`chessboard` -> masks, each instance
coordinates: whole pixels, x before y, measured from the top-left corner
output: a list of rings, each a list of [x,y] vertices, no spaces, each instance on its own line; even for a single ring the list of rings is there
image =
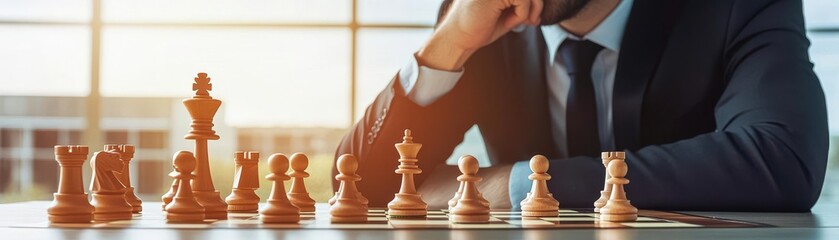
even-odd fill
[[[368,221],[361,223],[331,223],[327,204],[316,204],[316,212],[302,212],[300,223],[288,224],[267,224],[260,221],[256,213],[228,213],[228,220],[206,220],[202,223],[167,223],[163,211],[152,210],[161,206],[159,202],[144,203],[146,210],[141,214],[135,214],[132,220],[124,220],[105,222],[77,223],[52,223],[45,221],[34,223],[15,225],[11,227],[34,228],[119,229],[127,228],[138,229],[302,229],[361,229],[365,230],[408,229],[599,229],[622,228],[736,228],[769,227],[764,224],[698,216],[672,212],[649,210],[639,210],[638,220],[631,222],[611,222],[599,221],[592,209],[560,209],[557,217],[523,218],[520,211],[500,210],[492,210],[489,223],[471,224],[458,224],[449,222],[447,210],[429,210],[427,216],[422,218],[403,218],[389,217],[383,208],[369,208],[368,213]]]

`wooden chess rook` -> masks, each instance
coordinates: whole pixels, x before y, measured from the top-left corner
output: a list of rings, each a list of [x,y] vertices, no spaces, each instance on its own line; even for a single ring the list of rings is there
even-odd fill
[[[259,207],[258,205],[260,200],[259,196],[254,191],[259,188],[259,179],[258,166],[259,152],[248,152],[238,151],[234,153],[234,160],[235,166],[233,188],[230,194],[225,199],[228,206],[228,212],[257,212]]]
[[[308,157],[302,153],[295,153],[291,156],[290,163],[292,171],[290,171],[288,175],[292,178],[291,186],[287,196],[293,205],[299,208],[303,212],[315,212],[315,200],[310,197],[306,189],[304,182],[305,178],[309,177],[309,173],[305,171],[308,166]]]
[[[222,102],[211,97],[209,93],[212,89],[212,85],[210,79],[206,73],[198,73],[192,88],[197,93],[191,98],[183,100],[183,104],[187,109],[192,119],[191,131],[183,138],[195,141],[195,153],[196,165],[193,173],[195,177],[191,182],[193,191],[197,200],[205,209],[207,218],[214,219],[227,219],[227,205],[221,198],[219,193],[215,188],[211,176],[208,155],[208,140],[218,140],[220,138],[213,129],[213,119]]]
[[[120,156],[120,158],[124,165],[123,169],[117,175],[119,179],[126,187],[125,198],[128,203],[132,206],[132,213],[140,213],[142,210],[142,200],[136,195],[135,190],[131,183],[130,170],[130,161],[134,158],[135,148],[133,145],[123,144],[110,144],[104,146],[104,151],[110,151],[118,153]]]
[[[417,193],[416,187],[414,181],[414,175],[423,172],[416,164],[418,160],[417,155],[423,144],[414,143],[411,130],[407,129],[404,132],[403,142],[394,144],[400,156],[399,165],[395,172],[402,175],[402,180],[400,189],[392,201],[388,203],[388,215],[396,217],[418,217],[427,215],[427,205],[422,199],[421,194]]]
[[[560,204],[549,191],[547,187],[547,181],[551,179],[551,176],[547,173],[549,166],[549,162],[547,158],[541,155],[536,155],[530,159],[530,167],[533,173],[527,178],[533,181],[531,191],[528,193],[526,198],[520,203],[522,211],[522,216],[527,217],[534,217],[557,216]]]
[[[175,179],[179,181],[178,188],[171,202],[165,206],[166,216],[166,221],[171,222],[196,223],[203,223],[205,218],[205,209],[197,200],[191,188],[190,180],[194,178],[192,173],[196,165],[196,160],[192,152],[186,151],[180,151],[174,154],[173,160],[174,174],[172,174]]]
[[[599,213],[600,209],[604,206],[609,199],[611,194],[612,185],[607,182],[610,177],[608,169],[608,164],[613,160],[625,160],[625,152],[601,152],[601,158],[604,168],[605,176],[604,183],[604,187],[602,191],[599,198],[594,203],[594,212]]]
[[[87,157],[89,150],[87,146],[56,145],[54,148],[55,158],[60,167],[59,183],[57,192],[54,194],[54,198],[47,210],[49,221],[55,223],[87,223],[93,220],[94,207],[88,201],[88,194],[85,192],[82,173],[82,166]]]
[[[91,167],[93,171],[92,179],[90,187],[93,197],[91,203],[94,207],[94,221],[130,220],[132,217],[132,206],[126,201],[125,194],[127,189],[115,174],[124,169],[124,163],[121,159],[120,154],[116,152],[104,151],[95,152],[91,161]]]
[[[289,167],[289,161],[287,157],[282,154],[277,153],[271,155],[268,160],[268,165],[270,172],[266,177],[267,180],[272,181],[272,187],[270,195],[265,206],[260,212],[260,220],[265,223],[295,223],[300,221],[300,209],[293,205],[286,196],[284,181],[291,179],[286,173]]]

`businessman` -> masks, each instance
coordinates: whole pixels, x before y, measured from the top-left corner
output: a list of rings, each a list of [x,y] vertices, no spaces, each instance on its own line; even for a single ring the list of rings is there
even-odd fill
[[[393,173],[398,156],[392,145],[400,140],[405,127],[414,130],[415,141],[423,143],[419,166],[427,172],[416,176],[417,184],[427,186],[455,181],[453,173],[435,173],[474,124],[479,128],[493,166],[479,173],[493,190],[487,198],[493,202],[503,197],[515,208],[530,188],[528,159],[536,153],[550,157],[549,189],[564,207],[591,207],[602,189],[604,169],[598,156],[601,151],[625,151],[631,183],[625,187],[634,206],[650,209],[748,211],[808,211],[818,199],[824,179],[828,146],[826,107],[823,92],[808,55],[809,42],[805,35],[801,0],[456,0],[443,2],[434,33],[382,91],[338,147],[337,154],[352,153],[359,158],[360,189],[374,206],[384,206],[399,188],[400,176]],[[451,191],[424,191],[425,198],[451,198]]]

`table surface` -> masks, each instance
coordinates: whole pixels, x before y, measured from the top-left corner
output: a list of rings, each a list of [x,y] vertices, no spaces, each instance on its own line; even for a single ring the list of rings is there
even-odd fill
[[[70,229],[48,228],[18,228],[9,226],[46,221],[46,208],[50,202],[48,201],[0,204],[0,234],[18,239],[152,239],[156,240],[175,239],[259,239],[263,238],[304,239],[320,238],[329,239],[398,239],[402,240],[425,239],[478,239],[482,240],[501,239],[554,239],[558,238],[587,239],[737,239],[745,238],[764,239],[839,239],[839,203],[821,203],[816,205],[810,213],[722,212],[683,212],[683,213],[768,224],[776,227],[746,228],[691,228],[669,229],[546,229],[472,230],[343,230],[331,229],[321,230],[229,229],[190,230],[182,229]]]

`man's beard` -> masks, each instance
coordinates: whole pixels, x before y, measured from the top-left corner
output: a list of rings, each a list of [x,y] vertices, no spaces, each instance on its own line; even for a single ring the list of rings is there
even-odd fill
[[[573,17],[591,0],[544,0],[544,5],[543,10],[541,14],[541,25],[552,25]]]

